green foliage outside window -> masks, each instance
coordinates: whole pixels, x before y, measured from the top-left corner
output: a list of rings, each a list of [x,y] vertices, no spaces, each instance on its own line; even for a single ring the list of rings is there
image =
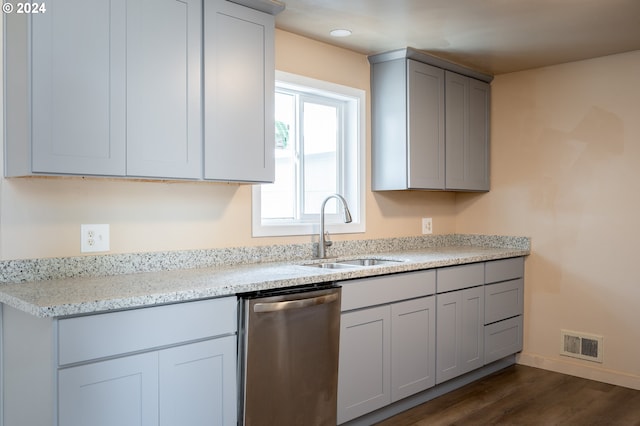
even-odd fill
[[[281,121],[275,121],[275,139],[276,147],[283,149],[287,147],[289,139],[289,126]]]

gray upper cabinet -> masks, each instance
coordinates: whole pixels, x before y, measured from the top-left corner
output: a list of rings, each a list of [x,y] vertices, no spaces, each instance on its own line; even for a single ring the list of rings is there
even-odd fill
[[[371,65],[372,103],[372,189],[377,191],[414,189],[432,190],[489,191],[489,122],[490,82],[493,77],[444,61],[409,48],[368,57]]]
[[[223,0],[204,0],[196,0],[49,0],[46,13],[30,15],[11,14],[5,17],[5,176],[54,175],[126,176],[165,179],[205,179],[246,182],[270,182],[274,180],[274,15],[283,8],[270,2],[244,1],[242,5]]]
[[[443,188],[445,176],[444,137],[444,70],[412,60],[401,59],[372,64],[372,126],[373,132],[372,167],[372,190],[381,190]]]
[[[7,16],[5,34],[7,39],[6,80],[7,95],[5,107],[7,122],[5,172],[7,176],[42,174],[157,177],[162,178],[197,178],[202,176],[201,85],[201,3],[196,0],[114,0],[53,0],[47,3],[47,12],[26,18],[19,15]]]
[[[445,77],[446,108],[445,115],[446,153],[446,189],[455,190],[489,191],[489,123],[490,87],[487,83],[452,72],[446,70]]]
[[[202,177],[201,59],[202,37],[202,2],[198,0],[128,0],[127,5],[127,176],[170,178],[197,178]]]
[[[204,179],[249,182],[273,182],[275,177],[274,90],[275,81],[274,50],[275,19],[272,15],[222,0],[205,0],[204,9],[204,115],[205,119],[204,132]]]
[[[5,112],[6,116],[5,155],[5,176],[47,174],[125,175],[126,107],[126,4],[124,0],[108,2],[101,0],[65,0],[47,2],[47,13],[28,15],[13,14],[5,16]]]

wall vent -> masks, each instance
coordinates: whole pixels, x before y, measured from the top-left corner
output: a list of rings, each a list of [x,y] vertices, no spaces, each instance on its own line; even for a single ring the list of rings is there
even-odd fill
[[[560,354],[566,356],[592,361],[602,363],[603,340],[603,336],[594,335],[566,330],[561,330],[561,345]]]

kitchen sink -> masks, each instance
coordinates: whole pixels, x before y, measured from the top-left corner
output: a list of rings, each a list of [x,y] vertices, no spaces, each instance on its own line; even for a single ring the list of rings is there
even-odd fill
[[[305,266],[314,267],[326,269],[347,269],[356,267],[356,265],[351,265],[335,262],[328,262],[326,263],[306,264],[302,266]]]
[[[383,265],[388,265],[403,262],[399,260],[381,259],[373,258],[360,258],[356,259],[351,259],[336,261],[330,261],[318,263],[312,263],[303,265],[305,266],[329,269],[339,269],[363,267],[367,267]]]
[[[382,259],[370,258],[363,258],[359,259],[343,260],[335,263],[341,264],[367,267],[368,266],[385,265],[397,263],[402,262],[397,260]]]

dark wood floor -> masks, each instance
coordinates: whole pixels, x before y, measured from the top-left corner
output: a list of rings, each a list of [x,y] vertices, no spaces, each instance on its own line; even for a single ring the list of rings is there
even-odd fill
[[[565,375],[527,366],[515,365],[499,372],[384,421],[377,426],[478,425],[556,425],[570,426],[613,425],[617,426],[640,425],[640,391],[625,388]]]

